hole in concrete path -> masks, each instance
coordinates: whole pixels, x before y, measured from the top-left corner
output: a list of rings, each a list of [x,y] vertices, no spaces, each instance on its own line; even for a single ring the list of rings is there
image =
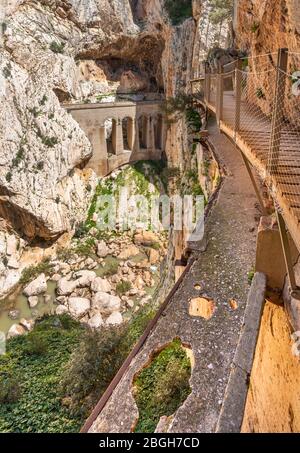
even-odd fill
[[[134,380],[133,387],[133,393],[139,412],[139,418],[135,427],[134,432],[153,433],[162,417],[166,418],[171,416],[183,403],[191,392],[189,381],[191,374],[192,365],[190,357],[194,357],[192,353],[187,353],[187,347],[182,345],[180,339],[175,339],[168,346],[152,355],[150,363],[137,374]]]
[[[238,308],[238,304],[236,300],[235,299],[231,299],[229,302],[229,304],[232,310],[237,310]]]
[[[198,297],[198,298],[191,299],[189,305],[189,312],[190,316],[194,316],[201,317],[208,320],[212,317],[215,310],[215,305],[214,301],[202,297]]]
[[[202,286],[201,285],[197,283],[197,284],[194,285],[194,287],[197,291],[201,291],[202,290]]]

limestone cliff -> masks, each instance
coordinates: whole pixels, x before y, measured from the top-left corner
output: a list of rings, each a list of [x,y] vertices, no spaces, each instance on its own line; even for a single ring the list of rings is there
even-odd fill
[[[19,242],[19,236],[30,242],[34,240],[54,240],[66,232],[70,232],[84,218],[96,184],[96,175],[86,166],[93,153],[91,145],[83,131],[61,105],[64,100],[71,102],[83,101],[93,95],[127,90],[163,92],[173,97],[179,89],[188,90],[188,82],[191,72],[194,43],[195,20],[189,18],[180,26],[172,27],[161,0],[3,0],[0,64],[0,96],[2,108],[0,114],[0,215]],[[185,121],[178,126],[169,129],[166,152],[171,163],[181,166],[185,162],[186,142]],[[1,274],[2,288],[7,287],[7,281],[17,281],[17,272],[7,264],[7,256],[4,250],[2,260],[4,269]],[[194,4],[195,14],[199,16],[200,1],[196,0]],[[14,279],[9,276],[13,271]]]

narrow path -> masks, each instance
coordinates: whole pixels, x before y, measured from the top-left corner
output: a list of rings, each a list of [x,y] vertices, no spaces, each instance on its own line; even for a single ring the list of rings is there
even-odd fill
[[[154,330],[122,379],[105,407],[92,426],[90,432],[111,432],[123,433],[130,432],[138,417],[138,411],[131,392],[134,375],[147,363],[152,352],[171,342],[176,337],[180,337],[183,343],[191,346],[195,358],[195,362],[190,383],[192,392],[183,405],[179,408],[168,431],[177,433],[214,432],[221,407],[243,319],[249,286],[247,272],[252,268],[255,258],[255,250],[257,225],[255,219],[259,215],[256,206],[257,202],[253,188],[239,153],[225,136],[220,135],[216,126],[212,124],[210,128],[210,139],[222,163],[226,168],[227,175],[220,191],[218,199],[207,221],[206,232],[208,243],[206,251],[197,255],[197,259],[173,298],[164,316],[160,320]],[[202,294],[193,287],[200,282],[203,293],[215,301],[216,311],[210,320],[190,316],[188,310],[190,299]],[[238,308],[234,311],[228,302],[233,299],[237,301]]]

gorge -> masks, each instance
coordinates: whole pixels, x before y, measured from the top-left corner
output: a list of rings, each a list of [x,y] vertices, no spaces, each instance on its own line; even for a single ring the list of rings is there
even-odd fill
[[[0,432],[129,433],[299,432],[299,356],[293,356],[299,328],[299,140],[299,98],[290,94],[289,87],[297,85],[300,66],[298,1],[216,0],[4,0],[1,11],[0,78],[0,344],[5,346],[0,362]],[[189,196],[200,201],[201,218],[188,211],[193,228],[178,226],[178,205],[181,216]],[[119,214],[123,193],[138,200],[135,206],[127,202]],[[109,229],[100,228],[115,210],[119,213]],[[153,222],[153,205],[158,218]]]

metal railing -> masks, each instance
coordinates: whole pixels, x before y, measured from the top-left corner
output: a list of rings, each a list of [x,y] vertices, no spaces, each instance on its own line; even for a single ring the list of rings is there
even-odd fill
[[[286,49],[280,49],[277,56],[273,53],[258,56],[253,58],[238,60],[221,68],[218,74],[206,73],[204,84],[204,98],[209,109],[215,113],[220,127],[236,144],[258,170],[278,206],[287,214],[291,216],[296,224],[300,224],[300,71],[295,73],[295,68],[300,69],[300,54],[290,52]],[[300,246],[300,225],[299,226],[299,237],[297,242]]]

